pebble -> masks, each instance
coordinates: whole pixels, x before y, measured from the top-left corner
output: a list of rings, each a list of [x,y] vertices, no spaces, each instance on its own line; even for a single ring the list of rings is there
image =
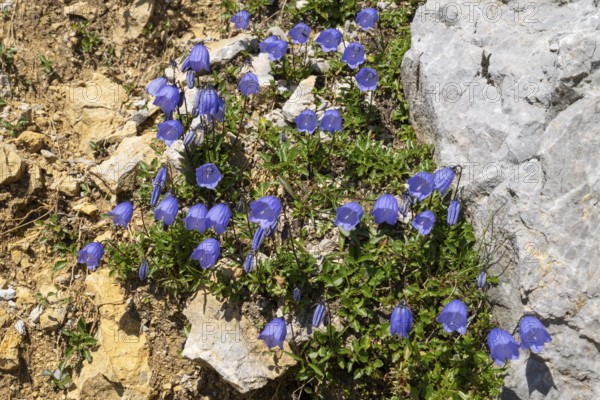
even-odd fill
[[[11,287],[7,288],[9,289],[4,289],[0,290],[0,299],[8,301],[15,299],[16,295],[16,291]]]

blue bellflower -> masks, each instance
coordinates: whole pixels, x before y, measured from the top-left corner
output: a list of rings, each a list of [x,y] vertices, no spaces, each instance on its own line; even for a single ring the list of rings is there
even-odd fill
[[[304,44],[308,41],[310,34],[310,27],[304,23],[300,22],[293,27],[288,33],[292,40],[293,44]]]
[[[320,302],[315,309],[312,320],[312,325],[314,328],[318,328],[322,322],[325,310],[325,304],[322,302]]]
[[[377,10],[374,8],[365,8],[357,14],[356,21],[355,19],[356,24],[360,26],[362,30],[366,31],[367,30],[373,28],[379,17]]]
[[[537,354],[542,351],[545,343],[552,341],[551,337],[542,323],[536,318],[532,316],[524,316],[519,323],[519,332],[521,343],[521,347],[526,350],[529,349]]]
[[[81,249],[78,253],[78,263],[85,263],[90,271],[94,271],[98,266],[104,254],[104,250],[102,244],[99,242],[90,242]]]
[[[163,166],[158,171],[153,182],[153,192],[152,190],[150,205],[151,207],[155,206],[158,201],[161,192],[165,185],[167,174],[167,168]]]
[[[329,28],[321,32],[315,41],[321,46],[323,52],[327,52],[336,51],[338,47],[342,40],[342,34],[338,30],[333,28]]]
[[[434,180],[434,175],[430,173],[426,172],[420,172],[408,179],[409,191],[410,195],[421,201],[430,196],[433,190]]]
[[[354,42],[347,45],[345,49],[342,57],[342,61],[347,64],[350,68],[354,69],[365,62],[365,54],[364,47],[359,43]]]
[[[286,53],[288,44],[286,41],[279,39],[277,36],[273,35],[268,37],[259,43],[260,52],[268,53],[270,61],[277,61],[281,60]]]
[[[366,67],[361,68],[356,76],[356,80],[360,91],[365,91],[376,90],[378,83],[378,76],[377,72],[373,69]]]
[[[258,250],[263,241],[265,236],[266,236],[266,231],[260,225],[256,230],[254,234],[252,242],[251,247],[254,251]]]
[[[195,72],[192,70],[188,70],[186,74],[186,83],[189,89],[193,89],[195,86]],[[182,95],[182,99],[183,101],[183,97]]]
[[[189,55],[183,62],[181,66],[181,71],[187,71],[189,68],[197,73],[204,71],[210,72],[210,59],[209,52],[205,45],[201,43],[199,43],[192,48]]]
[[[390,332],[392,336],[397,335],[403,338],[408,338],[408,336],[413,324],[413,314],[409,308],[405,304],[403,300],[400,305],[395,308],[391,316],[390,323]]]
[[[194,142],[196,138],[196,131],[195,129],[191,129],[184,135],[183,142],[184,146],[189,146],[194,143]]]
[[[128,201],[119,204],[110,212],[107,214],[112,217],[115,226],[121,226],[126,229],[128,225],[132,218],[133,212],[133,204]]]
[[[160,88],[156,93],[155,98],[153,104],[161,108],[162,112],[168,115],[171,113],[178,107],[180,100],[180,93],[177,87],[167,84]]]
[[[481,289],[483,289],[486,285],[487,278],[487,274],[486,271],[481,271],[477,279],[477,287]]]
[[[231,217],[231,213],[227,205],[223,204],[216,204],[209,210],[206,216],[206,229],[213,228],[218,235],[224,234]]]
[[[519,357],[519,347],[511,334],[499,328],[493,328],[488,335],[488,344],[492,358],[498,366],[503,366],[507,360],[517,360]]]
[[[267,324],[261,333],[259,334],[258,339],[263,340],[270,349],[276,346],[283,350],[283,343],[285,339],[287,334],[287,330],[285,322],[282,318],[275,318]]]
[[[301,296],[301,292],[299,288],[297,287],[296,287],[293,292],[293,300],[296,302],[300,301]]]
[[[315,112],[309,109],[305,109],[295,118],[294,122],[296,123],[297,129],[300,132],[305,132],[309,134],[313,134],[317,126],[318,122],[317,116],[316,116]]]
[[[169,120],[158,124],[157,139],[162,140],[167,146],[171,146],[174,143],[180,138],[183,133],[183,126],[179,120]]]
[[[455,177],[455,173],[454,169],[448,167],[444,167],[435,171],[434,176],[434,183],[433,190],[439,190],[443,197],[450,186]]]
[[[396,199],[393,195],[389,194],[382,194],[376,201],[373,208],[371,214],[377,224],[381,224],[385,222],[393,226],[396,222],[398,217],[398,203]]]
[[[272,196],[264,196],[257,200],[250,203],[250,211],[249,218],[250,222],[256,223],[266,230],[268,235],[272,234],[277,225],[278,218],[282,208],[280,200],[276,197]]]
[[[176,198],[170,194],[169,194],[159,203],[154,212],[154,216],[156,221],[163,221],[165,228],[173,224],[175,220],[178,210],[179,205]]]
[[[185,218],[184,217],[185,226],[186,230],[195,230],[200,233],[203,233],[206,229],[206,224],[207,208],[203,204],[199,203],[194,205],[189,209]]]
[[[193,111],[193,115],[197,116],[200,115],[213,117],[218,114],[221,100],[216,90],[209,84],[206,88],[199,90],[196,96],[195,103]]]
[[[403,192],[401,197],[401,201],[399,205],[399,213],[403,215],[405,217],[407,216],[413,203],[412,199],[408,192],[406,191],[407,192]]]
[[[246,72],[239,82],[238,88],[242,95],[247,97],[251,94],[257,94],[259,91],[259,82],[257,77],[253,72]]]
[[[243,264],[243,268],[246,273],[251,273],[253,269],[255,255],[253,250],[251,250],[246,257]]]
[[[139,278],[143,281],[147,278],[149,270],[149,264],[147,259],[145,258],[144,258],[139,268],[138,273]]]
[[[329,133],[334,134],[334,133],[342,130],[342,119],[339,110],[335,109],[327,109],[324,113],[321,119],[320,124],[320,129]]]
[[[230,22],[233,23],[236,29],[245,30],[247,29],[249,24],[250,18],[250,14],[249,12],[245,10],[241,10],[235,14],[231,17]]]
[[[460,211],[460,203],[455,199],[453,200],[452,200],[448,208],[447,221],[448,226],[452,226],[456,224]]]
[[[198,245],[194,250],[191,255],[191,259],[199,261],[201,268],[206,269],[215,266],[216,262],[220,255],[220,248],[219,243],[216,239],[212,238],[207,238]]]
[[[435,222],[435,216],[432,211],[428,210],[419,214],[413,219],[411,224],[414,228],[418,230],[419,234],[424,236],[430,233],[432,229]]]
[[[145,89],[151,96],[156,97],[157,93],[166,85],[167,85],[167,81],[165,77],[160,77],[155,79],[148,83]]]
[[[218,184],[221,180],[222,176],[219,170],[215,164],[211,163],[208,163],[201,166],[196,169],[196,180],[199,187],[207,188],[212,190],[215,189]]]
[[[356,202],[349,202],[336,209],[336,217],[334,222],[336,226],[343,229],[348,232],[352,231],[360,222],[363,215],[363,211],[361,206]]]
[[[436,321],[442,324],[443,328],[446,333],[451,333],[455,331],[459,332],[459,334],[465,334],[466,332],[468,322],[467,307],[461,300],[455,299],[448,303],[437,318]]]

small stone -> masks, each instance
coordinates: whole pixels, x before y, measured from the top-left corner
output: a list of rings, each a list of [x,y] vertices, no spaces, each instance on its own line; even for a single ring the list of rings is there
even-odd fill
[[[50,161],[54,161],[58,159],[58,157],[50,151],[43,149],[39,152],[42,156]]]
[[[0,328],[3,328],[8,325],[10,320],[10,316],[7,312],[4,307],[0,307]]]
[[[5,371],[13,371],[18,369],[20,364],[19,361],[19,348],[23,340],[23,336],[13,329],[6,329],[2,342],[0,344],[0,370]]]
[[[55,331],[61,327],[64,321],[65,317],[65,312],[59,312],[53,309],[47,309],[40,317],[40,325],[43,330],[47,332]]]
[[[36,153],[44,147],[45,143],[45,136],[39,133],[31,131],[24,131],[15,139],[15,143],[19,146],[21,146],[31,153]]]
[[[243,33],[233,37],[213,42],[205,43],[209,51],[211,65],[219,65],[226,64],[242,52],[248,50],[252,47],[255,47],[257,42],[256,37],[245,33]]]
[[[314,109],[314,96],[312,93],[316,80],[316,76],[309,76],[309,77],[300,82],[290,97],[286,102],[282,108],[284,117],[288,122],[292,123],[299,114],[306,109]]]
[[[25,336],[27,333],[27,331],[25,323],[23,320],[18,320],[14,327],[17,333],[18,332],[21,336]]]
[[[66,16],[72,15],[82,17],[88,20],[92,20],[95,19],[98,13],[98,9],[87,2],[80,1],[70,5],[64,7],[63,14]]]
[[[287,40],[287,35],[285,31],[278,26],[273,26],[269,28],[267,32],[267,36],[269,36],[273,35],[278,37],[279,39],[288,41]]]
[[[147,110],[137,110],[131,115],[130,120],[131,121],[135,122],[136,126],[138,127],[142,125],[150,116],[150,112]]]
[[[29,168],[29,181],[28,194],[32,194],[35,192],[44,188],[44,176],[42,168],[37,164],[33,163]]]
[[[78,181],[72,176],[68,175],[63,175],[58,177],[58,179],[51,185],[51,189],[56,190],[65,195],[70,197],[74,197],[80,195],[80,185]]]
[[[16,291],[12,288],[9,287],[8,289],[4,289],[0,290],[0,299],[7,301],[14,300],[16,296]]]
[[[39,306],[34,307],[30,313],[29,318],[32,323],[38,323],[41,315],[44,312],[43,307]]]
[[[0,146],[0,185],[6,184],[18,181],[21,179],[25,171],[25,164],[18,154],[14,145],[5,143],[1,143]]]
[[[96,205],[88,203],[81,203],[73,206],[73,209],[82,213],[89,216],[93,216],[98,213],[98,208]]]

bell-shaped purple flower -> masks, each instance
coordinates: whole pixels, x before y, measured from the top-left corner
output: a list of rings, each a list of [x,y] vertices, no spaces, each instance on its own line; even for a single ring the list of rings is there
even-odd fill
[[[184,146],[189,146],[194,143],[194,142],[196,138],[196,131],[195,129],[191,129],[184,135],[183,142]]]
[[[150,205],[151,207],[155,206],[158,201],[161,192],[165,185],[167,174],[167,168],[163,166],[159,170],[156,175],[153,182],[153,192],[152,190]]]
[[[238,86],[239,91],[241,92],[243,96],[248,96],[252,94],[257,94],[259,91],[259,82],[257,76],[251,72],[247,72],[240,80]]]
[[[149,264],[147,259],[145,258],[144,258],[139,268],[138,273],[139,278],[143,281],[147,278],[149,270]]]
[[[279,61],[286,54],[287,50],[288,43],[286,41],[279,39],[277,36],[273,35],[268,37],[259,43],[260,52],[268,53],[270,61]]]
[[[435,171],[434,176],[434,183],[433,190],[439,190],[443,197],[450,186],[455,176],[455,172],[453,168],[448,167],[444,167]]]
[[[212,190],[215,189],[218,184],[221,180],[222,176],[219,170],[215,164],[211,163],[208,163],[201,166],[196,169],[196,180],[199,187],[207,188]]]
[[[199,90],[196,96],[194,109],[193,114],[197,115],[201,115],[214,117],[218,114],[222,99],[221,100],[216,90],[210,85],[204,89]]]
[[[251,246],[252,250],[258,250],[263,241],[265,236],[266,236],[266,230],[259,226],[256,230],[254,234]]]
[[[241,10],[235,14],[231,17],[230,22],[233,23],[236,29],[245,30],[247,29],[249,24],[250,18],[250,14],[249,12],[245,10]]]
[[[486,286],[487,280],[487,274],[485,270],[482,270],[478,276],[477,281],[477,287],[481,289],[482,289]]]
[[[407,192],[403,192],[401,197],[401,201],[399,205],[399,213],[403,215],[405,217],[407,216],[413,203],[412,199],[408,192],[406,191]]]
[[[356,76],[356,79],[358,86],[361,91],[365,91],[376,90],[378,82],[378,76],[377,72],[373,69],[368,67],[361,68]]]
[[[420,172],[408,179],[409,191],[410,195],[421,201],[430,196],[433,190],[434,180],[434,175],[430,173],[426,172]]]
[[[532,316],[524,316],[521,320],[519,326],[519,332],[521,343],[521,347],[525,350],[529,349],[537,354],[542,351],[545,343],[552,341],[551,337],[542,323],[536,318]]]
[[[189,55],[183,62],[181,66],[181,71],[186,71],[189,69],[191,69],[197,73],[204,71],[210,72],[210,59],[209,52],[205,45],[201,43],[199,43],[192,48]]]
[[[305,109],[295,118],[294,122],[296,123],[297,129],[300,132],[305,132],[309,134],[313,134],[317,126],[318,122],[317,116],[316,116],[315,112],[309,109]]]
[[[270,235],[276,227],[279,215],[281,211],[281,202],[277,197],[271,196],[264,196],[257,200],[250,203],[250,211],[249,218],[250,222],[257,223]]]
[[[164,114],[168,114],[172,113],[178,106],[180,101],[180,93],[177,87],[172,85],[166,84],[159,89],[156,93],[155,98],[153,104],[161,108]]]
[[[115,226],[121,226],[126,229],[128,225],[131,220],[133,213],[133,204],[128,201],[119,204],[110,212],[107,214],[112,217]]]
[[[195,86],[195,72],[192,70],[188,70],[186,74],[186,83],[189,89],[193,89]],[[182,98],[183,100],[183,95]]]
[[[334,133],[342,130],[342,119],[339,110],[335,109],[327,109],[324,113],[321,119],[320,124],[320,129],[329,133],[334,134]]]
[[[343,229],[348,232],[352,231],[360,222],[363,215],[363,211],[361,206],[356,202],[349,202],[336,209],[336,217],[334,222],[336,226]]]
[[[180,138],[183,133],[183,126],[179,120],[169,120],[158,124],[157,138],[165,142],[166,146],[170,146],[174,143]]]
[[[246,273],[251,273],[253,269],[255,255],[253,250],[251,250],[246,257],[243,264],[243,268]]]
[[[493,328],[488,335],[488,346],[490,350],[491,356],[498,366],[503,366],[507,360],[517,360],[519,357],[519,347],[511,334],[499,328]]]
[[[296,287],[293,292],[293,300],[296,302],[300,301],[301,296],[301,292],[299,288],[297,287]]]
[[[206,229],[206,217],[208,212],[206,208],[203,204],[199,203],[194,205],[189,209],[185,218],[184,217],[185,226],[186,230],[195,230],[200,233],[203,233]]]
[[[170,194],[169,194],[159,203],[154,212],[155,220],[158,221],[162,221],[166,227],[172,225],[175,220],[178,210],[179,205],[176,198]]]
[[[336,51],[338,47],[342,40],[342,35],[337,29],[333,28],[329,28],[321,32],[320,33],[315,41],[322,47],[323,52],[327,52]]]
[[[451,202],[448,209],[447,219],[447,223],[449,226],[453,226],[457,222],[460,211],[460,203],[455,199],[451,201]]]
[[[377,224],[381,224],[385,222],[393,226],[396,222],[398,217],[398,203],[396,199],[393,195],[389,194],[382,194],[376,201],[373,208],[371,214]]]
[[[403,338],[408,338],[408,336],[413,324],[413,314],[411,310],[406,306],[403,300],[400,305],[395,308],[391,316],[390,323],[390,332],[392,336],[397,335]]]
[[[231,217],[231,213],[227,205],[223,204],[216,204],[209,210],[206,216],[206,229],[213,228],[218,235],[224,234]]]
[[[358,14],[355,21],[357,25],[361,26],[361,29],[365,31],[371,28],[373,28],[379,17],[377,10],[374,8],[366,8],[361,11]]]
[[[82,264],[85,263],[90,271],[94,271],[98,266],[104,254],[104,250],[102,244],[99,242],[90,242],[81,249],[78,253],[78,258],[77,262]]]
[[[194,250],[191,255],[191,259],[199,261],[200,266],[205,269],[215,266],[216,262],[220,255],[220,247],[219,243],[216,239],[212,238],[207,238],[198,245]]]
[[[342,61],[347,64],[350,68],[354,69],[365,62],[365,54],[364,47],[360,43],[354,42],[347,45],[345,49],[342,57]]]
[[[267,324],[261,333],[259,334],[258,339],[263,340],[270,349],[278,345],[283,351],[283,343],[285,339],[287,334],[287,330],[285,322],[282,318],[275,318]]]
[[[322,302],[320,302],[315,309],[312,320],[312,325],[314,328],[318,328],[322,322],[325,311],[325,304]]]
[[[418,230],[419,234],[424,236],[430,233],[436,220],[434,215],[432,211],[427,210],[417,215],[413,220],[411,224],[414,228]]]
[[[467,307],[461,300],[455,299],[448,303],[437,318],[436,321],[442,324],[443,328],[446,333],[451,333],[455,331],[459,332],[461,334],[465,334],[466,332],[468,322]]]
[[[310,34],[310,27],[304,23],[300,22],[293,27],[287,34],[291,37],[293,43],[298,44],[304,44],[308,41]]]
[[[151,96],[155,97],[160,90],[166,85],[167,85],[167,81],[165,77],[159,77],[149,82],[145,89]]]

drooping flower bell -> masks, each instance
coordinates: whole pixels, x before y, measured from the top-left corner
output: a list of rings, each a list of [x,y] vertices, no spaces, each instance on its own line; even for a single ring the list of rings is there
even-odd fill
[[[174,143],[180,138],[183,133],[183,126],[179,120],[169,120],[158,124],[157,139],[164,141],[167,146],[171,146]]]
[[[333,28],[329,28],[321,32],[320,33],[315,41],[321,46],[323,52],[327,52],[336,51],[338,47],[342,40],[342,34],[337,29]]]
[[[164,165],[158,171],[153,182],[153,190],[151,196],[150,206],[152,207],[156,205],[160,196],[160,194],[165,185],[167,174],[167,169]]]
[[[300,301],[301,296],[301,292],[299,288],[297,287],[296,287],[293,292],[293,300],[296,302]]]
[[[156,221],[163,221],[165,228],[173,224],[175,220],[178,210],[179,205],[176,198],[170,194],[169,194],[159,203],[154,212],[154,216]]]
[[[507,360],[517,360],[519,357],[519,347],[511,334],[499,328],[493,328],[488,335],[488,346],[490,350],[491,356],[498,366],[503,366]]]
[[[365,8],[358,13],[355,21],[357,25],[359,25],[363,31],[373,28],[379,17],[377,10],[374,8]]]
[[[401,197],[401,201],[399,205],[399,213],[403,215],[405,217],[407,216],[413,203],[412,199],[410,195],[406,190],[405,192],[403,192]]]
[[[537,354],[542,351],[545,343],[552,341],[551,337],[544,326],[536,317],[530,316],[524,316],[519,323],[519,332],[521,343],[521,347],[526,350],[529,349]]]
[[[482,270],[478,276],[477,281],[477,287],[481,289],[483,289],[486,285],[487,278],[487,274],[485,270]]]
[[[243,264],[243,268],[246,273],[251,273],[253,269],[254,263],[254,259],[255,255],[253,250],[251,250],[247,255],[245,259]]]
[[[77,262],[82,264],[85,263],[90,271],[94,271],[98,266],[104,254],[104,250],[102,244],[99,242],[90,242],[81,249],[78,253],[78,258]]]
[[[322,322],[325,311],[325,304],[322,302],[320,302],[315,309],[312,320],[312,325],[314,328],[318,328]]]
[[[212,267],[216,264],[216,262],[220,255],[220,247],[219,243],[216,239],[212,238],[207,238],[198,245],[194,250],[191,255],[191,259],[199,261],[200,266],[204,269]]]
[[[354,42],[347,45],[345,49],[342,57],[342,61],[347,64],[350,68],[354,69],[365,62],[365,54],[364,47],[360,43]]]
[[[192,48],[189,55],[183,62],[181,66],[181,71],[185,72],[189,69],[191,69],[197,73],[204,71],[210,72],[210,59],[209,52],[205,45],[201,43],[199,43]]]
[[[195,142],[196,138],[196,131],[195,129],[191,129],[184,135],[183,142],[184,146],[189,146]]]
[[[309,134],[313,134],[317,126],[318,122],[317,116],[316,116],[315,112],[309,109],[305,109],[295,118],[294,122],[296,123],[297,129],[300,132],[305,132]]]
[[[199,187],[207,188],[212,190],[215,189],[218,184],[221,180],[222,176],[219,170],[215,164],[211,163],[208,163],[201,166],[196,169],[196,180]]]
[[[448,208],[447,221],[448,226],[452,226],[456,224],[460,211],[460,203],[455,199],[453,200],[452,200]]]
[[[398,203],[396,199],[393,195],[389,194],[382,194],[376,201],[373,208],[371,214],[377,224],[381,224],[385,222],[393,226],[396,222],[398,217]]]
[[[400,305],[395,308],[391,316],[390,323],[390,332],[392,336],[397,335],[403,338],[408,338],[408,336],[413,324],[413,315],[412,311],[408,308],[403,300]]]
[[[443,197],[450,186],[456,174],[453,168],[447,167],[439,169],[434,172],[434,183],[433,190],[439,190]]]
[[[164,84],[156,93],[155,98],[153,104],[161,108],[162,112],[168,115],[168,114],[172,113],[178,106],[180,101],[180,94],[179,90],[176,86],[168,84]]]
[[[241,10],[235,14],[231,17],[230,22],[233,23],[236,29],[245,30],[247,29],[249,24],[250,18],[250,14],[249,12],[245,10]]]
[[[352,231],[360,222],[363,215],[363,211],[361,206],[356,202],[349,202],[336,209],[336,217],[334,221],[335,225],[343,229],[348,232]]]
[[[338,109],[327,109],[324,113],[321,119],[319,128],[322,130],[332,134],[342,130],[342,119],[340,113]]]
[[[466,332],[468,321],[467,307],[461,300],[455,299],[450,302],[445,306],[436,320],[437,322],[442,324],[443,328],[446,333],[451,333],[455,331],[459,332],[459,334],[465,334]]]
[[[266,236],[266,231],[260,225],[256,230],[254,234],[252,242],[251,247],[254,251],[258,250],[263,241],[265,236]]]
[[[430,233],[434,225],[435,221],[435,216],[432,211],[427,210],[417,215],[413,220],[411,224],[414,228],[418,230],[419,234],[424,236]]]
[[[377,72],[373,69],[368,67],[362,67],[356,76],[357,85],[361,91],[368,91],[377,89],[378,81],[378,76]]]
[[[276,35],[271,35],[259,43],[260,52],[268,53],[270,61],[277,61],[281,60],[286,53],[288,44],[286,41],[279,39]]]
[[[157,93],[166,85],[167,85],[167,81],[165,77],[160,77],[155,79],[148,83],[145,89],[151,96],[156,97]]]
[[[195,72],[192,70],[188,70],[186,74],[186,83],[189,89],[193,89],[195,86]]]
[[[238,86],[239,91],[241,92],[243,96],[248,96],[252,94],[257,94],[259,91],[259,83],[258,78],[255,74],[251,72],[247,72],[240,80]]]
[[[304,44],[308,41],[310,34],[310,27],[304,23],[300,22],[293,27],[288,33],[292,40],[293,44]]]
[[[213,117],[218,114],[221,100],[216,90],[211,86],[213,85],[208,85],[206,88],[199,90],[196,96],[195,103],[193,111],[194,116],[200,115]]]
[[[285,322],[282,318],[275,318],[267,324],[261,333],[259,334],[258,339],[263,340],[270,349],[278,345],[283,350],[283,343],[285,339],[287,334],[287,330]]]
[[[111,216],[113,220],[114,226],[121,226],[126,229],[128,225],[131,220],[133,213],[133,204],[128,201],[119,204],[110,212],[107,215]]]
[[[276,226],[281,209],[281,202],[277,197],[271,196],[264,196],[257,200],[250,203],[250,211],[249,218],[250,222],[259,224],[266,232],[269,236],[276,227]]]
[[[426,172],[419,172],[414,176],[408,179],[409,191],[410,195],[421,201],[430,196],[433,190],[434,180],[434,175],[430,173]]]
[[[147,278],[149,270],[149,264],[147,259],[145,258],[144,258],[139,268],[138,273],[139,278],[143,281]]]
[[[185,218],[184,217],[185,226],[186,230],[195,230],[200,233],[203,233],[206,229],[206,224],[207,208],[203,204],[199,203],[194,205],[189,209]]]
[[[224,233],[230,220],[231,213],[227,205],[223,204],[216,204],[209,210],[206,216],[206,229],[213,228],[218,235],[220,235]]]

